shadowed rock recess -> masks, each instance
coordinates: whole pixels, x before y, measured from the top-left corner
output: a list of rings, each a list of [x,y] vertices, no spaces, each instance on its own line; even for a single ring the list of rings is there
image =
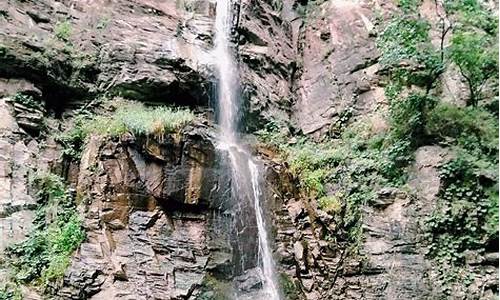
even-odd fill
[[[239,125],[244,145],[263,165],[263,207],[282,300],[363,299],[498,299],[498,60],[487,61],[498,54],[483,49],[498,48],[497,1],[448,1],[233,0],[231,43],[238,66],[241,98]],[[235,236],[257,236],[255,215],[238,215],[248,203],[230,204],[232,175],[223,167],[228,159],[218,149],[217,77],[213,54],[217,0],[4,0],[0,2],[0,300],[13,299],[197,299],[202,300],[251,299],[264,284],[257,268],[258,239],[235,250]],[[457,47],[474,38],[474,34],[484,37],[467,46]],[[484,62],[471,70],[466,69],[480,59]]]

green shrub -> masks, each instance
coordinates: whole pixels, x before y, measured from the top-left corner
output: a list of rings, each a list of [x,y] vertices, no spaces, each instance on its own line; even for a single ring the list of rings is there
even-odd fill
[[[422,94],[411,93],[408,97],[391,101],[390,106],[391,136],[393,140],[397,141],[406,140],[414,147],[421,143],[421,140],[424,136],[424,130],[427,119],[427,114],[436,105],[436,100],[429,96]]]
[[[99,116],[93,119],[88,125],[86,129],[88,133],[94,133],[115,136],[128,132],[132,133],[139,136],[154,136],[160,138],[169,133],[175,132],[194,120],[195,115],[187,109],[176,109],[168,107],[158,107],[150,108],[138,103],[129,103],[121,106],[110,116]]]
[[[342,193],[338,193],[335,195],[331,196],[327,196],[319,198],[318,203],[319,208],[326,212],[330,214],[337,214],[341,212],[342,208],[342,199],[343,195]]]
[[[455,158],[443,164],[440,168],[440,176],[442,183],[438,196],[439,197],[438,208],[425,220],[426,228],[426,235],[430,244],[430,250],[429,255],[441,262],[456,265],[460,265],[464,263],[463,251],[467,250],[482,249],[490,241],[498,238],[498,185],[494,185],[492,181],[486,181],[481,175],[483,168],[483,163],[473,156],[468,154],[466,150],[457,148],[455,152]]]
[[[129,132],[124,122],[115,115],[110,116],[96,116],[89,120],[86,124],[83,129],[86,136],[93,134],[108,136],[116,137]]]
[[[386,26],[377,39],[377,47],[381,53],[380,63],[389,70],[390,79],[398,85],[413,85],[424,86],[429,89],[437,77],[444,69],[440,54],[432,45],[428,34],[430,27],[429,22],[414,16],[405,15],[394,17]]]
[[[79,160],[82,152],[83,152],[88,132],[85,128],[90,121],[88,116],[77,116],[74,121],[70,128],[69,128],[63,132],[56,135],[55,140],[63,146],[62,152],[65,157],[71,160]]]
[[[385,154],[380,148],[382,143],[377,140],[384,140],[384,132],[371,132],[369,121],[364,120],[347,125],[342,134],[340,139],[315,142],[305,138],[301,138],[295,144],[284,144],[279,148],[283,154],[283,158],[289,163],[291,171],[298,179],[303,192],[308,196],[317,199],[319,208],[333,215],[339,216],[339,230],[336,234],[336,240],[348,241],[354,250],[361,241],[361,206],[370,202],[375,196],[374,191],[388,184],[388,180],[383,177],[381,169],[383,165],[382,161]],[[327,190],[328,183],[335,187],[335,192]]]
[[[3,282],[1,283],[0,284],[0,300],[23,300],[22,292],[17,284],[9,282]]]
[[[72,32],[71,23],[68,21],[64,21],[62,22],[58,22],[55,27],[54,29],[54,33],[57,39],[58,38],[60,40],[64,42],[68,42]]]
[[[395,98],[390,101],[390,124],[391,126],[388,138],[383,141],[378,140],[377,142],[383,145],[382,151],[383,155],[382,160],[381,171],[384,176],[398,183],[403,183],[405,180],[405,168],[413,159],[413,152],[419,146],[425,143],[426,138],[425,127],[428,117],[429,112],[435,105],[437,101],[428,95],[412,93],[407,98]]]
[[[279,282],[281,289],[282,290],[286,300],[297,300],[301,299],[301,291],[294,282],[288,275],[284,273],[280,273],[279,276]]]
[[[38,205],[34,222],[34,229],[30,232],[25,240],[17,244],[12,245],[7,249],[8,263],[14,270],[14,280],[23,283],[38,283],[45,290],[52,284],[61,280],[68,265],[72,254],[85,238],[85,233],[81,225],[81,221],[77,213],[73,197],[60,177],[53,174],[37,174],[32,180],[35,187],[39,191],[37,195]]]
[[[422,1],[420,0],[398,0],[397,3],[400,8],[406,13],[412,13],[416,12]]]
[[[254,133],[262,143],[274,146],[279,148],[280,147],[288,142],[287,139],[288,139],[285,130],[286,125],[282,123],[274,121],[266,123],[262,129],[258,130]]]
[[[26,107],[40,110],[41,109],[43,108],[41,103],[40,102],[35,100],[33,96],[17,92],[13,97],[12,100],[16,103],[18,103]]]
[[[451,60],[457,64],[461,73],[467,81],[469,87],[470,95],[468,105],[477,106],[482,97],[482,90],[487,80],[498,77],[498,48],[496,38],[483,34],[477,32],[469,31],[464,32],[458,31],[453,36],[451,45],[448,50]]]
[[[116,118],[122,121],[131,132],[137,135],[150,135],[159,136],[179,130],[180,128],[189,123],[194,119],[194,115],[189,110],[174,109],[167,107],[146,108],[141,105],[131,105],[127,107],[118,109],[116,113]]]
[[[468,30],[481,29],[490,35],[494,35],[498,29],[498,20],[494,13],[485,7],[477,0],[447,0],[444,2],[446,11],[450,16],[452,15],[457,19],[457,23],[455,26],[457,30]]]
[[[425,125],[426,129],[428,135],[436,137],[440,141],[452,142],[468,149],[480,149],[486,153],[490,153],[496,156],[498,151],[498,119],[487,111],[480,108],[467,107],[463,108],[452,104],[440,103],[430,112]]]

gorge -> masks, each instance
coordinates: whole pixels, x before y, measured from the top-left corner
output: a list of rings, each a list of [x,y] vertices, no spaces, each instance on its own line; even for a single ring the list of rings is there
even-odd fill
[[[4,0],[0,2],[0,299],[196,299],[200,300],[445,299],[498,299],[498,2],[477,0],[111,0]]]

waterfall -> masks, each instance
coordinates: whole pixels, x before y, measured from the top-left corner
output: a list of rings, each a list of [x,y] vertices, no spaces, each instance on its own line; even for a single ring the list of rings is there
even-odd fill
[[[237,71],[230,46],[231,24],[231,0],[217,0],[216,17],[215,52],[214,57],[218,75],[218,97],[219,121],[221,129],[221,141],[232,144],[236,143],[236,129],[238,110],[237,96],[238,86],[238,80]]]
[[[275,267],[263,211],[261,205],[262,194],[261,185],[262,178],[259,165],[249,152],[238,140],[237,127],[239,116],[239,84],[237,67],[233,57],[230,40],[232,23],[231,14],[232,10],[231,0],[217,0],[216,17],[216,25],[214,58],[218,76],[218,116],[220,127],[220,138],[218,147],[220,151],[227,153],[229,160],[227,165],[231,172],[231,198],[241,210],[239,215],[242,219],[239,223],[243,224],[242,232],[248,229],[245,220],[249,215],[256,216],[252,223],[256,223],[257,239],[249,233],[238,238],[238,247],[242,257],[246,255],[245,250],[254,243],[258,243],[258,252],[256,265],[262,286],[258,299],[279,300],[280,295],[275,272]],[[245,206],[241,204],[246,198],[254,205]],[[241,258],[240,264],[243,271],[248,264]]]

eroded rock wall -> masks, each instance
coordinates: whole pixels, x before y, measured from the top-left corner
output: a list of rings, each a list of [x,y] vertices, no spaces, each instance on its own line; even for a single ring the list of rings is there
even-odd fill
[[[214,290],[227,289],[233,279],[229,215],[219,209],[224,199],[219,194],[229,182],[219,166],[210,126],[199,124],[163,140],[135,138],[127,135],[113,139],[94,136],[89,140],[81,160],[70,167],[61,160],[61,148],[50,136],[50,127],[64,125],[65,119],[52,120],[62,111],[69,112],[103,95],[117,95],[146,102],[208,108],[214,90],[210,51],[213,46],[213,25],[216,1],[191,0],[179,1],[23,1],[7,0],[0,4],[0,122],[0,253],[7,244],[21,240],[29,230],[36,204],[28,183],[29,170],[50,170],[66,176],[76,190],[87,238],[75,254],[58,293],[62,299],[219,299]],[[348,254],[346,242],[335,238],[340,221],[317,208],[316,201],[301,194],[286,165],[266,152],[258,152],[267,166],[266,205],[272,233],[276,240],[273,246],[285,299],[492,299],[497,292],[498,253],[471,253],[466,265],[478,275],[468,287],[462,286],[445,295],[435,280],[435,267],[427,258],[419,220],[429,213],[435,203],[440,184],[437,167],[447,156],[446,149],[428,145],[417,150],[410,181],[410,191],[388,188],[378,190],[375,204],[363,208],[362,218],[363,238],[357,255]],[[242,127],[249,131],[260,128],[269,121],[282,122],[299,131],[317,138],[330,133],[338,121],[348,114],[373,116],[386,128],[387,108],[373,27],[380,12],[382,19],[398,8],[393,1],[309,1],[313,9],[303,16],[297,9],[308,1],[264,1],[242,0],[235,3],[234,40],[239,62],[244,119]],[[456,69],[450,68],[435,92],[451,102],[462,104],[467,96]],[[421,14],[431,21],[433,40],[436,44],[439,5],[424,0]],[[12,99],[17,92],[33,96],[43,109],[34,109],[14,103]],[[254,273],[236,280],[249,291],[260,283]],[[29,290],[29,298],[38,299],[40,295]],[[49,130],[42,128],[41,119],[49,122]]]

